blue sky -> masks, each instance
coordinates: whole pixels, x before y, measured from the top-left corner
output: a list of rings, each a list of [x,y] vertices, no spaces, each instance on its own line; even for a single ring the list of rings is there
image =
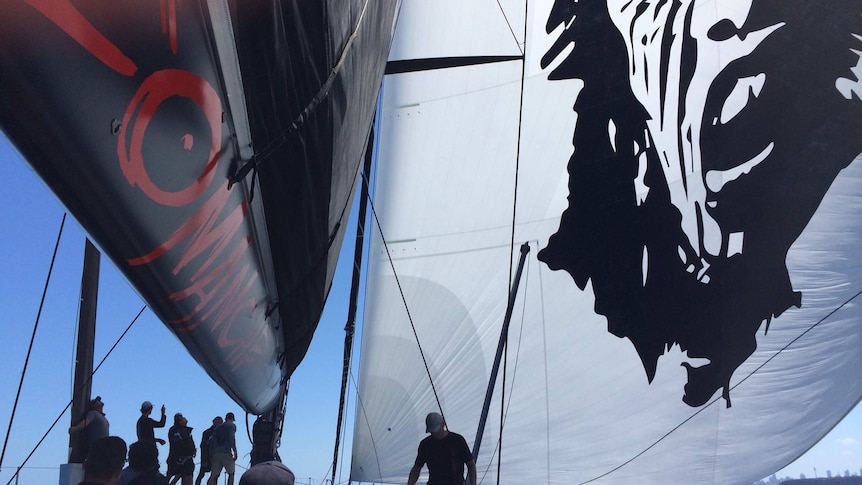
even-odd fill
[[[0,328],[0,339],[4,344],[0,357],[5,376],[0,382],[0,422],[4,439],[62,217],[64,208],[1,134],[0,161],[5,184],[0,194],[2,237],[0,241],[0,312],[4,320]],[[214,416],[233,411],[238,419],[239,464],[247,466],[251,445],[246,435],[245,414],[201,369],[164,325],[146,310],[94,376],[93,393],[102,396],[112,433],[133,442],[140,403],[144,400],[166,405],[169,427],[175,412],[182,412],[193,428],[196,440]],[[71,395],[77,314],[85,235],[72,216],[68,214],[59,247],[0,473],[0,485],[9,481],[15,471],[64,408]],[[342,351],[350,282],[354,215],[328,304],[308,354],[292,379],[280,455],[296,473],[299,483],[318,483],[330,477],[341,374]],[[776,474],[780,477],[815,476],[825,476],[827,470],[859,474],[862,467],[862,410],[858,408],[804,456]],[[101,360],[145,304],[106,257],[102,257],[97,320],[96,361]],[[58,467],[67,457],[69,415],[67,411],[20,473],[21,483],[57,483]],[[338,459],[346,467],[336,473],[336,483],[347,483],[349,448]],[[352,409],[346,415],[347,445],[353,422]],[[167,457],[167,447],[161,447],[160,459]],[[166,430],[157,430],[157,436],[166,437]]]
[[[0,341],[5,343],[0,359],[6,377],[0,380],[0,419],[4,440],[58,232],[65,209],[5,139],[0,136],[0,163],[8,184],[0,197],[2,233],[0,240],[0,311],[5,317],[0,329]],[[197,441],[214,416],[233,411],[237,416],[240,465],[247,465],[251,444],[246,436],[245,413],[213,382],[151,311],[146,310],[93,377],[93,394],[103,398],[112,433],[132,442],[141,402],[147,400],[167,406],[168,428],[176,411],[184,413]],[[2,465],[0,483],[5,484],[69,401],[72,389],[74,349],[85,235],[72,216],[68,214]],[[303,483],[316,483],[330,476],[340,386],[344,332],[351,264],[340,264],[330,300],[308,354],[291,382],[281,455]],[[101,264],[95,358],[97,365],[145,304],[103,254]],[[57,483],[59,464],[66,462],[70,418],[67,411],[21,472],[21,483]],[[163,446],[159,454],[163,462],[168,450]],[[166,437],[167,429],[157,431],[157,436]],[[346,249],[352,259],[353,242]],[[347,481],[346,469],[339,480]],[[346,416],[352,425],[352,413]]]

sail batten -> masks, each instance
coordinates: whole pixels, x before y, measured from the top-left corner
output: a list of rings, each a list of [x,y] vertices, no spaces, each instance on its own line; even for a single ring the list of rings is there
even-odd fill
[[[387,63],[385,74],[398,74],[402,73],[451,68],[494,63],[515,61],[522,60],[524,56],[477,56],[473,57],[456,57],[448,58],[416,59],[393,61]]]

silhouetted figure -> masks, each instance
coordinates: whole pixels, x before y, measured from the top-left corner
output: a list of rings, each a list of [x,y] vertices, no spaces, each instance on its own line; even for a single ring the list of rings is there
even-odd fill
[[[109,423],[103,412],[104,404],[99,396],[89,402],[89,409],[85,416],[76,424],[68,429],[70,434],[83,430],[84,435],[83,440],[85,449],[89,450],[92,444],[97,440],[109,436]]]
[[[158,450],[154,441],[147,440],[135,442],[129,446],[129,465],[121,474],[117,485],[168,485],[168,481],[166,477],[159,472]]]
[[[214,429],[223,423],[223,420],[219,415],[212,419],[213,425],[206,429],[202,434],[200,445],[200,453],[201,463],[198,476],[195,481],[196,485],[200,485],[204,475],[207,473],[211,472],[211,457],[210,442]]]
[[[92,442],[86,459],[84,463],[84,480],[78,485],[116,485],[125,462],[127,449],[125,441],[115,436],[108,436],[97,439]]]
[[[224,469],[228,476],[227,485],[233,485],[234,481],[235,465],[237,454],[235,439],[236,427],[234,423],[234,413],[230,412],[225,415],[225,422],[213,430],[213,434],[209,444],[210,446],[212,470],[211,475],[208,481],[208,485],[216,485],[221,470]]]
[[[150,416],[153,409],[153,404],[149,401],[144,401],[141,406],[141,417],[137,420],[136,428],[138,441],[144,441],[148,440],[156,442],[160,444],[165,444],[165,440],[155,437],[154,432],[154,428],[163,428],[166,423],[166,410],[164,405],[161,406],[161,417],[159,421],[154,420]]]
[[[444,418],[441,414],[433,412],[426,415],[426,432],[432,434],[420,442],[416,458],[407,481],[407,485],[415,485],[419,477],[422,467],[427,464],[429,475],[428,485],[463,485],[464,468],[466,464],[470,485],[476,485],[477,474],[474,460],[465,439],[459,434],[448,431]]]
[[[191,485],[194,471],[194,458],[197,452],[192,435],[192,428],[188,426],[188,420],[180,413],[176,413],[174,417],[174,424],[169,430],[168,434],[170,449],[167,461],[167,476],[170,480],[170,484],[174,485],[181,477],[183,485]]]

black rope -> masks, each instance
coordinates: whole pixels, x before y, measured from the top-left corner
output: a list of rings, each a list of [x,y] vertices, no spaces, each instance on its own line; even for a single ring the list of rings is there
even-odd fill
[[[516,36],[511,22],[507,16],[503,7],[499,0],[495,3],[497,3],[499,10],[503,17],[513,39],[518,46],[522,56],[526,56],[526,51],[527,27],[526,23],[527,19],[527,2],[525,2],[525,13],[524,36],[524,45],[522,46],[519,44]]]
[[[394,263],[381,227],[380,222],[375,209],[373,199],[369,199],[370,205],[375,222],[382,241],[397,285],[399,290],[404,308],[406,312],[423,362],[438,408],[445,419],[445,413],[443,412],[439,397],[432,377],[430,371],[425,354],[422,348],[420,340],[407,303],[401,283],[395,268]],[[363,183],[368,183],[364,178]]]
[[[13,423],[23,384],[35,338],[46,296],[58,250],[67,214],[64,212],[62,217],[46,279],[44,284],[39,306],[33,328],[16,394],[2,450],[0,453],[0,469],[1,469]]]
[[[513,271],[514,263],[515,229],[517,222],[517,209],[520,155],[523,115],[526,60],[526,55],[521,62],[521,77],[519,99],[518,128],[516,148],[515,170],[514,177],[512,211],[512,217],[510,239],[509,280],[507,287],[507,301],[511,298]],[[498,433],[499,446],[497,448],[497,484],[500,485],[502,457],[502,444],[504,420],[505,385],[508,356],[508,339],[504,348],[503,371],[503,381],[501,389],[500,425]],[[526,53],[528,6],[528,2],[525,3],[524,44],[522,51]],[[513,29],[511,29],[514,37]]]
[[[768,364],[780,354],[789,348],[795,343],[838,311],[861,295],[862,295],[862,289],[808,328],[793,339],[758,366],[736,384],[730,387],[730,390],[734,390]],[[605,473],[583,482],[578,485],[582,485],[596,481],[613,473],[635,460],[657,445],[662,441],[695,417],[705,410],[724,398],[720,395],[674,427],[654,442],[631,458]]]
[[[41,444],[70,407],[77,396],[73,396],[44,434],[14,473],[6,485],[10,485],[16,478],[20,471],[38,449]],[[125,336],[147,307],[145,304],[126,328],[92,372],[88,378],[89,383],[92,379],[95,374]]]

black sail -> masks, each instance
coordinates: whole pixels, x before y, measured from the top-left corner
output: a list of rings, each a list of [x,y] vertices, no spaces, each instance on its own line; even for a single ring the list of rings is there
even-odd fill
[[[153,310],[221,387],[247,410],[259,414],[276,404],[279,389],[305,355],[328,293],[374,111],[391,37],[395,1],[315,2],[231,1],[138,2],[4,1],[0,29],[0,127],[101,248],[122,271]]]

